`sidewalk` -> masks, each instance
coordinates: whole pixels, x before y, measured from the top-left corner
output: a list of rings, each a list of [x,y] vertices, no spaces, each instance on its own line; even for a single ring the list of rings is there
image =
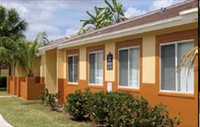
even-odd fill
[[[0,127],[14,127],[11,125],[6,121],[5,120],[1,114],[0,115]],[[17,97],[14,95],[4,95],[0,96],[0,98],[14,97]]]
[[[0,113],[0,127],[14,127],[12,126],[7,122],[5,120],[2,116]]]

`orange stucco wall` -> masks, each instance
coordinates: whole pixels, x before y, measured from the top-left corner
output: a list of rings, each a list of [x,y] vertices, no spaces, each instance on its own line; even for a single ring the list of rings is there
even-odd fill
[[[16,94],[16,88],[15,81],[15,77],[13,76],[8,76],[7,79],[7,92],[14,95]]]
[[[194,127],[198,125],[198,77],[198,62],[196,56],[195,65],[195,80],[194,93],[192,94],[171,92],[169,93],[160,92],[159,89],[159,49],[158,49],[160,42],[159,38],[163,39],[164,38],[170,39],[176,41],[176,40],[193,39],[195,40],[195,46],[197,43],[197,33],[198,35],[197,27],[198,27],[196,23],[164,29],[150,32],[151,33],[146,33],[119,38],[114,39],[96,43],[83,45],[66,49],[59,55],[64,60],[57,60],[59,67],[60,72],[57,69],[57,73],[61,73],[62,74],[57,75],[58,91],[62,92],[60,100],[66,102],[66,95],[73,92],[78,89],[84,90],[85,88],[89,87],[92,92],[103,91],[101,90],[107,91],[107,83],[110,82],[112,83],[112,91],[126,91],[130,92],[134,96],[142,96],[147,99],[152,106],[161,102],[168,105],[169,110],[171,116],[177,115],[179,111],[181,114],[181,126],[187,126]],[[140,39],[141,37],[141,42],[138,42],[141,47],[141,53],[140,62],[141,66],[140,70],[141,76],[140,86],[139,90],[132,89],[128,88],[118,88],[118,81],[117,77],[118,69],[118,58],[116,53],[117,49],[117,43],[122,44],[129,41],[134,44],[135,42],[134,40]],[[103,86],[96,86],[88,85],[88,72],[87,68],[88,64],[87,59],[88,54],[88,49],[92,47],[96,47],[104,45],[103,46],[105,60],[104,58],[104,81]],[[67,64],[66,59],[68,51],[72,51],[77,49],[79,52],[79,76],[78,84],[68,84],[67,75]],[[106,56],[110,51],[113,55],[113,70],[109,71],[106,68]]]
[[[44,78],[40,77],[14,77],[8,76],[7,80],[8,84],[7,88],[7,92],[14,95],[18,95],[17,96],[27,100],[33,100],[38,99],[42,91],[44,91],[45,87],[44,80]]]

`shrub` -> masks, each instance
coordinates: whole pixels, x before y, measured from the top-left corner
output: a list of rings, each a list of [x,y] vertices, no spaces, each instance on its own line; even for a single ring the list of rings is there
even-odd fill
[[[60,92],[54,94],[50,94],[48,90],[49,89],[45,89],[45,91],[41,92],[40,99],[44,105],[47,105],[51,107],[51,110],[55,111],[57,108],[58,107],[60,106],[58,102],[58,98],[60,97]]]
[[[71,94],[70,93],[67,97],[68,105],[66,107],[66,111],[68,111],[70,115],[74,117],[74,119],[78,120],[82,120],[87,118],[89,114],[90,105],[89,103],[91,96],[91,91],[90,93],[89,89],[85,89],[85,92],[81,92],[81,90],[76,90],[75,93]]]
[[[166,127],[168,126],[173,127],[180,124],[180,119],[178,117],[170,118],[169,117],[169,113],[167,109],[167,106],[161,103],[156,105],[149,111],[149,124],[151,127],[155,127],[160,126]]]
[[[133,104],[134,98],[130,94],[121,92],[117,92],[109,93],[100,92],[94,94],[91,100],[91,110],[92,120],[99,124],[100,124],[103,126],[127,126],[131,125],[132,119],[133,119],[132,115],[134,103]]]
[[[59,92],[54,94],[49,94],[48,98],[48,102],[47,103],[51,108],[51,110],[56,111],[57,109],[57,107],[59,107],[58,99],[60,96]]]
[[[41,92],[40,97],[39,97],[43,104],[46,105],[48,103],[49,93],[48,89],[45,89],[45,90]]]
[[[109,107],[108,102],[108,98],[107,98],[105,93],[103,92],[97,92],[99,93],[94,93],[91,98],[90,103],[90,108],[91,106],[90,111],[91,117],[93,121],[99,124],[103,124],[107,122],[108,120],[108,116],[109,110],[108,105]]]
[[[131,95],[128,93],[122,92],[118,92],[104,93],[106,92],[91,93],[88,88],[85,93],[78,90],[73,94],[68,95],[67,100],[68,98],[68,103],[67,108],[70,114],[71,115],[76,119],[80,120],[85,118],[85,116],[90,116],[90,119],[96,123],[102,125],[100,126],[129,127],[156,127],[160,126],[165,127],[169,126],[172,127],[180,124],[180,121],[178,117],[170,118],[169,115],[167,108],[168,107],[163,104],[158,104],[152,107],[150,107],[147,100],[142,97],[140,98],[135,98]]]

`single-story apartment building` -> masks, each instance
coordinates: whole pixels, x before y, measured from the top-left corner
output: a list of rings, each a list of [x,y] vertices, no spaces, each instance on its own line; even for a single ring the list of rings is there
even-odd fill
[[[60,91],[61,95],[61,101],[65,103],[67,95],[79,89],[83,90],[88,87],[92,92],[103,91],[128,91],[134,96],[142,96],[148,100],[151,106],[161,102],[167,105],[172,116],[177,115],[180,111],[181,115],[181,126],[198,126],[198,56],[195,57],[194,67],[189,70],[183,67],[180,73],[175,70],[181,57],[191,49],[198,44],[198,0],[188,0],[169,7],[129,19],[125,21],[84,34],[68,38],[62,38],[54,41],[48,45],[40,48],[40,76],[44,81],[45,86],[50,92],[54,93]]]

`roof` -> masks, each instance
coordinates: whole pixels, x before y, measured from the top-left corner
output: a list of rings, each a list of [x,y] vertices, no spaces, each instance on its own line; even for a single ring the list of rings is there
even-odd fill
[[[135,27],[151,23],[164,20],[167,19],[179,16],[181,11],[189,10],[193,8],[197,8],[198,6],[198,1],[196,0],[186,0],[186,1],[170,6],[164,9],[164,12],[160,10],[155,11],[147,13],[148,14],[141,15],[127,20],[113,25],[96,30],[82,35],[80,35],[66,39],[67,38],[61,39],[59,39],[52,43],[54,45],[69,43],[75,41],[81,40],[97,36],[102,35],[108,34],[122,30],[124,30]]]

